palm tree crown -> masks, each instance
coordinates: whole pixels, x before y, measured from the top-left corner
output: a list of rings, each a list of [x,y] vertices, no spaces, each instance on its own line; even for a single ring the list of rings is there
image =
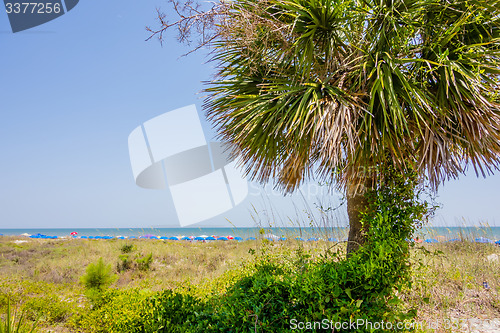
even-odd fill
[[[205,105],[207,113],[219,129],[223,140],[229,142],[242,159],[249,175],[260,181],[276,180],[286,190],[293,190],[315,170],[322,179],[334,180],[341,186],[376,176],[377,165],[389,161],[403,170],[410,166],[427,176],[435,187],[445,178],[458,176],[469,164],[484,175],[498,167],[500,159],[500,105],[495,101],[500,69],[500,1],[470,0],[235,0],[222,3],[226,7],[218,22],[213,60],[218,63],[217,76],[210,84]]]

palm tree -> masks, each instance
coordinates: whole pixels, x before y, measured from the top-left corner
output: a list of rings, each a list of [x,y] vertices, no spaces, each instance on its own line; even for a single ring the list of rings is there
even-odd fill
[[[284,191],[292,191],[311,176],[333,181],[346,193],[350,225],[348,253],[356,250],[369,226],[361,226],[359,214],[367,205],[363,192],[377,183],[379,166],[389,162],[404,172],[411,168],[427,178],[434,189],[444,180],[456,177],[470,165],[483,176],[498,168],[500,158],[500,106],[495,100],[500,70],[500,0],[233,0],[218,3],[211,22],[215,22],[215,30],[209,39],[214,45],[213,61],[218,62],[217,75],[206,90],[210,93],[205,104],[207,114],[219,130],[221,138],[230,143],[252,178],[262,182],[274,181]]]

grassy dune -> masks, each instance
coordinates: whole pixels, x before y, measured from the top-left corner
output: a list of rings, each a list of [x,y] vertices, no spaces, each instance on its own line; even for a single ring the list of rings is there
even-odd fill
[[[110,288],[122,289],[135,288],[151,292],[182,286],[185,281],[195,284],[201,284],[211,280],[228,270],[239,267],[243,262],[251,258],[250,249],[259,249],[262,245],[261,241],[199,243],[146,240],[54,240],[30,239],[15,237],[0,237],[0,312],[5,313],[9,301],[18,315],[22,312],[29,321],[39,320],[38,327],[41,332],[71,332],[82,331],[75,319],[91,311],[91,303],[85,295],[85,290],[79,279],[85,274],[87,266],[102,257],[106,263],[112,266],[116,279]],[[416,263],[412,290],[403,290],[401,296],[405,301],[405,306],[418,308],[418,320],[427,321],[454,318],[500,318],[500,248],[494,245],[465,242],[430,244],[412,250],[412,258]],[[333,243],[286,241],[273,246],[274,251],[281,251],[287,248],[302,246],[312,251],[313,256],[321,253]],[[139,265],[150,253],[152,260],[147,267]],[[489,289],[484,289],[483,282],[487,282]],[[343,250],[343,243],[335,246]],[[128,263],[124,267],[124,258]]]

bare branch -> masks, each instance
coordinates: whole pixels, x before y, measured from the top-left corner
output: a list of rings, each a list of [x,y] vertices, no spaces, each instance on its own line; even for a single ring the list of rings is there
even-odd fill
[[[159,29],[154,29],[150,27],[145,28],[151,34],[145,41],[150,41],[153,37],[157,37],[162,46],[164,41],[164,33],[171,28],[177,29],[177,38],[179,42],[189,45],[193,42],[192,35],[198,36],[195,47],[185,55],[192,53],[203,47],[208,46],[215,40],[218,34],[216,27],[217,22],[220,16],[227,12],[229,5],[223,2],[211,2],[211,7],[204,11],[201,4],[193,0],[189,0],[183,3],[178,0],[168,0],[178,19],[171,23],[166,19],[167,15],[157,8],[157,19],[160,24]]]

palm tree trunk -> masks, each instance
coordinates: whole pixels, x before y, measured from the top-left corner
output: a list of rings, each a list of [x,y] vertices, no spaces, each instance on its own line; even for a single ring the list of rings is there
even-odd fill
[[[349,221],[349,231],[347,247],[347,257],[349,257],[361,246],[365,243],[365,236],[369,227],[368,225],[362,226],[360,213],[368,206],[368,201],[364,195],[367,188],[366,186],[369,182],[367,178],[364,185],[348,187],[346,196],[347,202],[347,210]]]

